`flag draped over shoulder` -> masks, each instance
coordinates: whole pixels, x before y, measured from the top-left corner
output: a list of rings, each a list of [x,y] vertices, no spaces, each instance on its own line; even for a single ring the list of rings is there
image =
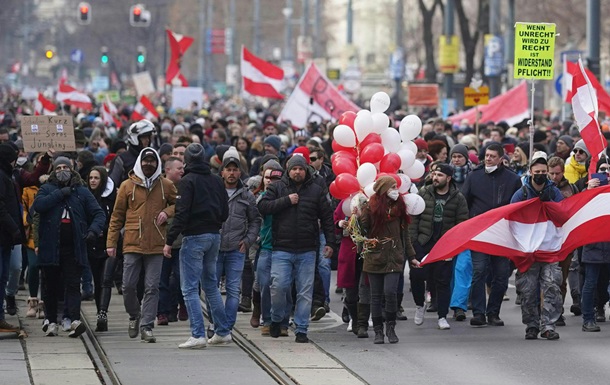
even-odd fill
[[[535,262],[557,262],[566,258],[569,253],[581,246],[596,242],[610,242],[610,232],[607,227],[610,216],[610,186],[603,186],[577,194],[560,202],[544,202],[537,198],[504,206],[494,209],[463,222],[449,230],[435,245],[430,252],[422,261],[422,265],[451,258],[467,249],[493,255],[510,258],[521,272],[525,271]]]
[[[241,66],[242,86],[244,91],[251,95],[276,99],[283,99],[284,97],[281,93],[284,75],[284,71],[280,68],[256,56],[242,46]]]
[[[182,57],[194,40],[192,37],[181,35],[166,29],[166,31],[171,51],[168,67],[166,71],[166,84],[177,84],[183,87],[188,86],[188,82],[180,70]]]

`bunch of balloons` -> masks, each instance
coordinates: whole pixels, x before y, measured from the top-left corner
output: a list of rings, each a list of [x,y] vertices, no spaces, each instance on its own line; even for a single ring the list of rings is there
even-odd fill
[[[369,198],[374,194],[373,185],[379,176],[388,175],[395,179],[400,192],[407,205],[407,212],[412,215],[419,215],[423,211],[424,201],[417,193],[416,187],[410,181],[421,178],[425,171],[424,164],[414,159],[418,148],[413,141],[421,133],[422,123],[417,115],[409,115],[403,118],[398,131],[390,125],[389,117],[385,113],[390,104],[390,97],[384,92],[378,92],[370,99],[370,110],[361,109],[358,113],[346,112],[342,115],[334,132],[332,145],[334,152],[331,158],[333,172],[338,176],[329,188],[331,195],[340,200],[362,194]],[[344,214],[349,217],[352,212],[351,201],[359,201],[355,199],[346,199],[343,208]]]

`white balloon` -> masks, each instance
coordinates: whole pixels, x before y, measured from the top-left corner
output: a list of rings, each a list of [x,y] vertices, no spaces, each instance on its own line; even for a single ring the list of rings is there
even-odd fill
[[[333,132],[333,136],[336,141],[340,145],[344,147],[354,147],[356,144],[356,138],[353,130],[349,126],[345,125],[338,125]]]
[[[384,92],[377,92],[371,97],[370,104],[370,109],[372,113],[385,112],[389,108],[390,104],[390,98],[388,94]]]
[[[385,129],[389,127],[389,118],[386,114],[381,112],[382,113],[373,113],[371,116],[373,123],[373,132],[379,134],[381,134]]]
[[[382,145],[387,151],[391,153],[395,153],[399,151],[401,142],[400,139],[400,135],[396,129],[392,128],[387,128],[381,133]]]
[[[364,187],[364,192],[366,195],[366,196],[370,198],[373,194],[375,194],[373,187],[374,187],[374,182],[373,182]]]
[[[374,124],[371,114],[360,114],[362,115],[357,115],[354,121],[354,128],[358,140],[361,141],[369,134],[373,132]]]
[[[401,138],[405,142],[415,139],[421,132],[422,128],[422,123],[420,118],[416,115],[408,115],[402,119],[399,130]]]
[[[357,112],[357,116],[371,114],[370,110],[362,109]]]
[[[400,156],[401,160],[401,164],[400,169],[404,171],[403,172],[412,166],[415,161],[415,155],[412,151],[403,149],[402,148],[396,153]]]
[[[405,141],[407,142],[403,142],[401,145],[400,151],[407,150],[411,151],[412,153],[416,154],[418,150],[416,144],[412,141]]]
[[[403,170],[404,173],[412,179],[417,179],[421,178],[424,174],[425,172],[425,168],[424,164],[418,161],[415,161],[411,167],[406,170]]]
[[[407,175],[403,174],[397,174],[401,180],[401,184],[399,188],[399,193],[404,194],[408,193],[412,183],[410,179]]]
[[[377,170],[375,166],[371,163],[365,163],[361,164],[357,171],[357,177],[358,181],[362,187],[364,187],[374,182],[377,174]]]
[[[346,217],[350,217],[352,215],[351,200],[353,197],[353,195],[344,200],[342,204],[342,210],[344,214]]]
[[[360,215],[362,206],[368,199],[366,195],[365,194],[360,192],[353,195],[351,199],[351,206],[350,204],[352,214],[358,216]]]
[[[404,199],[407,206],[407,213],[411,215],[420,215],[424,211],[425,207],[425,202],[422,197],[417,194],[408,194],[404,195]]]
[[[417,194],[418,194],[418,190],[416,185],[414,184],[412,184],[410,188],[410,193]]]

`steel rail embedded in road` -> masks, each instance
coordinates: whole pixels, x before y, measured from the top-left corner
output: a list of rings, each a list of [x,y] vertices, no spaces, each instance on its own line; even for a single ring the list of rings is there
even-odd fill
[[[122,385],[111,363],[93,331],[84,313],[81,310],[81,321],[86,325],[86,332],[82,336],[83,341],[87,350],[89,356],[103,385]]]

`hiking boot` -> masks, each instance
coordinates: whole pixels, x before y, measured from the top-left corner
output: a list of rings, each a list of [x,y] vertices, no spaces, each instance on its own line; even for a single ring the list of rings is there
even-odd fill
[[[209,344],[212,345],[224,345],[228,344],[232,342],[232,337],[230,333],[222,337],[221,335],[216,334],[206,342]]]
[[[559,334],[554,330],[545,330],[545,331],[541,333],[541,337],[550,340],[556,340],[560,338]]]
[[[178,313],[178,320],[183,321],[187,321],[188,319],[188,311],[185,305],[180,305],[180,307]]]
[[[537,328],[533,327],[530,327],[526,329],[525,339],[528,340],[534,340],[538,338],[538,335],[539,331]]]
[[[311,321],[317,321],[324,317],[326,315],[326,311],[324,307],[315,307],[312,309],[311,316]]]
[[[169,324],[169,321],[167,315],[163,314],[159,314],[157,317],[157,325],[160,326],[165,326]]]
[[[86,326],[80,320],[76,320],[71,323],[71,329],[68,335],[68,336],[72,338],[76,338],[78,337],[86,331]]]
[[[72,320],[68,318],[63,318],[61,324],[62,329],[64,332],[68,332],[71,331],[72,325]]]
[[[459,322],[461,322],[465,320],[466,319],[466,315],[464,310],[460,309],[456,309],[454,312],[453,319],[454,319]]]
[[[389,321],[387,322],[386,323],[386,335],[390,344],[394,344],[398,342],[399,342],[399,338],[397,336],[395,332],[396,321]]]
[[[201,337],[197,338],[193,337],[189,337],[187,341],[183,343],[178,346],[180,349],[201,349],[206,348],[207,344],[207,341],[205,337]]]
[[[139,332],[140,316],[138,315],[137,317],[133,318],[130,317],[128,328],[128,334],[130,338],[135,338],[137,337]]]
[[[582,329],[583,332],[600,332],[601,330],[599,326],[593,321],[588,321],[583,324]]]
[[[20,330],[20,328],[9,323],[5,320],[0,320],[0,332],[16,332]]]
[[[358,303],[356,307],[357,313],[357,317],[356,315],[357,320],[356,325],[357,323],[357,330],[356,335],[357,333],[358,338],[369,338],[368,332],[370,312],[370,305],[366,304]]]
[[[278,338],[280,336],[281,332],[281,324],[276,322],[272,322],[269,329],[269,335],[274,338]]]
[[[374,344],[384,344],[384,340],[383,325],[378,325],[374,326],[375,337],[374,338]]]
[[[424,303],[424,306],[416,306],[415,314],[414,319],[414,323],[419,326],[420,325],[422,325],[424,321],[424,317],[426,309],[426,305]]]
[[[95,331],[98,332],[103,332],[108,331],[108,322],[106,313],[99,313],[97,317],[97,321]]]
[[[16,303],[15,296],[8,296],[7,294],[6,299],[6,312],[10,315],[15,315],[17,312],[17,308]]]
[[[470,325],[474,327],[483,327],[487,326],[487,323],[485,315],[481,314],[475,314],[470,320]]]
[[[153,334],[152,330],[148,327],[145,327],[140,330],[141,342],[150,343],[155,343],[156,339]]]
[[[270,326],[268,325],[263,325],[261,329],[261,335],[264,336],[269,336],[270,334]]]
[[[562,314],[556,322],[555,325],[558,326],[566,326],[565,318]]]
[[[438,320],[438,329],[443,330],[449,330],[450,328],[450,326],[446,319],[447,318],[441,318],[439,319]]]
[[[368,329],[364,327],[360,326],[358,326],[357,333],[357,337],[360,338],[369,338]]]
[[[250,297],[242,296],[240,302],[238,306],[238,311],[240,311],[244,313],[248,313],[252,312],[252,302]]]
[[[492,326],[504,326],[504,321],[500,319],[499,315],[495,314],[489,314],[487,318],[488,324]]]
[[[31,297],[27,299],[28,309],[26,313],[26,317],[29,318],[35,318],[37,317],[38,309],[38,299],[36,298]]]
[[[309,341],[309,340],[306,333],[296,333],[295,342],[298,343],[308,343]]]
[[[281,327],[280,330],[280,337],[288,337],[289,335],[288,328],[286,327]]]

